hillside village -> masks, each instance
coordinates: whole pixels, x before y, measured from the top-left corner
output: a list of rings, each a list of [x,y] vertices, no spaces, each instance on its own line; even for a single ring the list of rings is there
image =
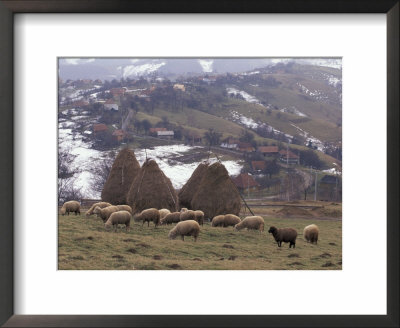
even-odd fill
[[[306,66],[288,63],[271,66],[247,72],[218,74],[212,73],[180,77],[173,80],[157,75],[108,81],[99,79],[59,80],[59,115],[60,143],[79,140],[87,152],[98,152],[105,161],[109,152],[128,146],[136,151],[150,149],[157,147],[185,145],[184,151],[168,155],[166,162],[176,165],[180,163],[194,164],[211,157],[235,162],[239,165],[230,173],[238,189],[247,197],[269,197],[288,200],[303,199],[313,199],[341,201],[341,71],[333,68],[316,66]],[[173,184],[178,190],[180,185]]]

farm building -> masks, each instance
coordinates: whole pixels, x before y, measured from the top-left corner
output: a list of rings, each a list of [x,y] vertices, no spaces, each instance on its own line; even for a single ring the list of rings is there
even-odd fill
[[[162,127],[158,127],[160,128],[150,128],[149,131],[150,134],[154,134],[156,135],[158,131],[167,131],[167,129]]]
[[[221,143],[220,147],[230,149],[237,149],[238,143],[239,141],[233,138],[228,138]]]
[[[95,135],[99,133],[104,132],[108,130],[107,126],[104,124],[95,124],[93,125],[93,129],[94,135]]]
[[[113,96],[123,96],[126,90],[123,88],[112,88],[110,91]]]
[[[157,137],[161,139],[168,139],[168,140],[173,138],[174,136],[174,131],[157,131]]]
[[[253,172],[259,172],[263,171],[266,167],[266,162],[264,161],[253,161],[252,160],[251,165]]]
[[[108,99],[104,104],[104,109],[109,110],[113,110],[118,111],[119,109],[118,104],[112,99]]]
[[[176,84],[172,87],[176,90],[179,90],[183,92],[185,92],[185,86],[182,84]]]
[[[274,156],[279,154],[279,150],[278,146],[261,146],[257,148],[257,151],[263,155],[264,157],[267,156]]]
[[[88,106],[89,104],[88,102],[83,100],[78,100],[80,101],[75,101],[73,104],[73,106],[80,108],[82,108]]]
[[[256,182],[252,176],[247,173],[242,173],[233,179],[233,181],[239,190],[256,190],[258,189],[260,185]]]
[[[125,136],[125,132],[123,130],[119,129],[117,130],[115,130],[112,134],[114,140],[118,142],[120,142],[124,140]]]
[[[242,152],[248,153],[250,152],[254,152],[255,150],[253,146],[250,143],[240,142],[237,145],[237,150],[241,151]]]
[[[299,164],[299,157],[295,154],[289,150],[282,150],[279,152],[280,156],[280,160],[283,162],[290,164]]]

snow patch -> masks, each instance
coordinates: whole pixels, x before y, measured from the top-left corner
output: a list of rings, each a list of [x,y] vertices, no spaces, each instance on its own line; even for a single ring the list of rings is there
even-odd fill
[[[124,78],[126,78],[130,76],[137,76],[149,74],[158,70],[158,69],[167,64],[164,62],[160,62],[162,63],[148,63],[140,65],[134,66],[136,65],[130,65],[126,66],[123,68],[123,72],[122,74]]]
[[[209,60],[199,59],[198,61],[202,68],[203,72],[208,73],[212,72],[212,66],[214,62],[213,60]]]
[[[250,103],[253,103],[258,104],[262,106],[261,102],[258,99],[244,91],[239,90],[235,88],[227,88],[226,90],[229,95],[233,94],[235,96],[239,94],[240,96],[244,98],[244,100]]]

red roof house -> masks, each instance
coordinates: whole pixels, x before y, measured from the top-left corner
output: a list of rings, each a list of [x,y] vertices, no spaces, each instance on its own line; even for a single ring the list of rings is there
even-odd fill
[[[261,171],[265,169],[266,167],[266,162],[264,161],[252,161],[251,163],[253,171]]]
[[[110,91],[113,96],[119,96],[124,95],[124,94],[126,90],[123,88],[112,88]]]
[[[233,181],[237,187],[237,188],[242,190],[245,189],[252,188],[250,189],[255,189],[259,187],[259,184],[254,180],[252,176],[247,173],[242,173],[233,179]]]
[[[277,155],[279,151],[279,150],[278,146],[261,146],[257,148],[257,151],[263,154],[264,156],[269,155]]]
[[[95,134],[100,132],[107,131],[108,129],[106,125],[104,124],[94,124],[93,127],[93,131]]]

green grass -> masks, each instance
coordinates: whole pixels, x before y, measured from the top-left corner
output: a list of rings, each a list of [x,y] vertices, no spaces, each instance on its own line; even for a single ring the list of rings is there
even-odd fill
[[[213,228],[207,222],[202,228],[197,242],[193,241],[192,237],[186,237],[184,242],[179,239],[169,240],[167,236],[172,226],[160,226],[155,229],[152,223],[149,227],[134,223],[131,227],[131,231],[126,233],[124,229],[118,229],[118,232],[105,231],[101,220],[92,216],[87,218],[83,215],[59,216],[59,246],[58,269],[63,270],[74,270],[78,269],[93,270],[137,270],[156,269],[167,270],[172,269],[195,270],[292,270],[324,270],[329,269],[338,270],[342,269],[342,245],[341,241],[342,227],[340,220],[297,219],[269,217],[265,216],[265,231],[261,233],[254,231],[243,231],[236,232],[231,228]],[[279,227],[294,227],[299,233],[295,249],[289,249],[287,243],[278,248],[271,235],[267,233],[268,229],[272,225]],[[303,240],[302,231],[305,225],[316,223],[321,231],[318,245],[309,244]]]

